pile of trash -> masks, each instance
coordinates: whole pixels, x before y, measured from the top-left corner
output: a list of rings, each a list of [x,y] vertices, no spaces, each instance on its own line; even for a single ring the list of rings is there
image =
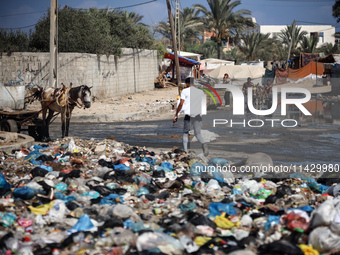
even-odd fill
[[[0,254],[14,254],[33,255],[54,254],[200,254],[222,254],[241,255],[264,254],[312,255],[323,254],[340,254],[340,198],[340,184],[331,185],[338,179],[321,178],[317,180],[303,173],[293,173],[287,178],[268,179],[264,176],[260,177],[215,171],[216,167],[230,165],[228,159],[214,158],[207,162],[194,155],[186,154],[177,149],[156,154],[143,147],[133,147],[110,138],[100,141],[71,138],[19,150],[9,154],[0,152]]]

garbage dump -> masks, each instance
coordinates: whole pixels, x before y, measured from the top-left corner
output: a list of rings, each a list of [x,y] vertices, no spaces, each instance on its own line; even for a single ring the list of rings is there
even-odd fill
[[[155,153],[143,147],[135,147],[110,139],[102,140],[69,138],[45,144],[37,145],[8,153],[0,152],[0,254],[15,254],[33,255],[54,254],[203,254],[228,254],[232,255],[277,254],[297,255],[340,254],[340,213],[339,184],[327,178],[316,179],[305,173],[293,173],[287,178],[268,178],[230,172],[220,172],[215,169],[232,164],[227,158],[213,158],[207,162],[193,154],[186,154],[175,148],[165,152]]]

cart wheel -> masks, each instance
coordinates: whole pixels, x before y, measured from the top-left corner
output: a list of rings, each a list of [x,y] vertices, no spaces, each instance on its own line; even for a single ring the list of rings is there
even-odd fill
[[[1,131],[12,132],[13,132],[17,133],[18,131],[18,126],[16,121],[12,119],[5,119],[1,121],[0,124]]]
[[[41,141],[43,137],[43,127],[41,126],[29,126],[28,129],[28,134],[33,137],[36,141]]]

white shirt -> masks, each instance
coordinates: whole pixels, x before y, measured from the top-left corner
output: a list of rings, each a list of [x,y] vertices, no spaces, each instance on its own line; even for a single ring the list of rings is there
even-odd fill
[[[186,88],[182,90],[181,96],[180,100],[184,99],[184,102],[181,111],[186,115],[190,115],[188,116],[194,117],[198,115],[205,115],[206,113],[206,96],[203,91],[195,87],[190,86],[189,88]]]

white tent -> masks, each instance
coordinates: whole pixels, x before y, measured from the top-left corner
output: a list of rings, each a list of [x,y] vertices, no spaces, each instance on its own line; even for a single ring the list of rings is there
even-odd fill
[[[201,70],[208,69],[214,69],[220,66],[225,65],[234,65],[234,61],[230,61],[218,59],[212,58],[207,58],[209,59],[200,60],[201,66]]]
[[[265,68],[259,66],[243,65],[244,66],[238,65],[227,65],[225,66],[221,66],[210,72],[209,75],[210,77],[221,80],[223,79],[225,73],[227,73],[231,79],[232,84],[237,85],[242,85],[246,80],[249,76],[253,81],[253,83],[261,83],[262,76],[265,74]]]

